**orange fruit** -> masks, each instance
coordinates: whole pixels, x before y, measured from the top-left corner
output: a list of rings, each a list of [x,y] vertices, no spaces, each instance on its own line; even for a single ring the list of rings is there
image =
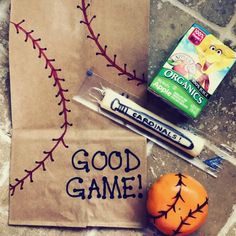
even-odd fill
[[[204,187],[196,180],[190,176],[186,175],[172,173],[164,175],[157,181],[152,185],[148,192],[147,204],[147,208],[148,212],[151,217],[156,228],[167,235],[176,235],[181,236],[188,235],[192,233],[198,229],[205,221],[208,213],[208,196],[206,191]]]

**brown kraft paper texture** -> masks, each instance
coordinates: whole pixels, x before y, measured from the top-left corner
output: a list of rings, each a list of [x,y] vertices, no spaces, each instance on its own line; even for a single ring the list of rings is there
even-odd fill
[[[82,106],[71,101],[73,96],[77,93],[85,77],[86,69],[91,68],[110,82],[138,96],[142,96],[146,88],[145,73],[147,67],[149,2],[140,0],[120,1],[105,0],[101,1],[47,0],[12,0],[11,9],[10,44],[10,68],[13,134],[10,177],[10,210],[9,223],[15,225],[45,225],[78,227],[95,226],[139,228],[145,226],[145,194],[147,169],[146,164],[146,143],[145,139],[134,134]]]

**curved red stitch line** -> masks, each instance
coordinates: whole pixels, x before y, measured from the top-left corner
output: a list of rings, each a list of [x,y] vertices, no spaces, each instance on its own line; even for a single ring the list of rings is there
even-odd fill
[[[112,67],[116,68],[119,72],[118,75],[121,76],[127,76],[127,78],[129,81],[134,80],[139,82],[137,84],[138,86],[142,84],[147,83],[145,79],[145,75],[143,73],[143,78],[139,78],[136,76],[136,72],[137,71],[133,70],[133,74],[127,71],[127,64],[124,64],[124,68],[123,68],[116,63],[116,61],[117,55],[115,54],[113,60],[107,53],[107,45],[105,45],[105,47],[102,46],[99,41],[100,34],[98,34],[96,35],[91,26],[92,21],[96,18],[96,15],[93,16],[90,20],[88,19],[87,10],[90,6],[89,2],[86,6],[85,1],[86,0],[82,0],[81,2],[81,6],[76,6],[82,11],[84,19],[79,22],[82,23],[86,25],[90,34],[86,37],[94,41],[98,48],[100,52],[97,52],[96,55],[100,55],[104,57],[109,63],[108,65],[107,63],[107,67]]]
[[[53,64],[54,59],[49,59],[45,53],[46,48],[42,48],[39,43],[40,39],[36,39],[32,36],[33,30],[28,32],[28,31],[24,29],[21,25],[24,21],[23,19],[21,22],[17,23],[11,22],[15,27],[17,33],[22,32],[25,34],[25,43],[29,40],[31,41],[34,49],[38,49],[39,54],[39,58],[43,57],[46,63],[45,68],[46,69],[50,68],[50,73],[49,78],[53,77],[54,81],[53,87],[58,86],[58,91],[56,96],[61,98],[59,104],[57,105],[62,106],[62,110],[59,114],[60,116],[63,115],[64,119],[64,123],[62,124],[61,129],[64,129],[60,137],[52,139],[52,141],[55,141],[55,145],[48,151],[42,152],[46,155],[45,158],[40,161],[35,161],[36,167],[31,170],[25,170],[26,175],[20,179],[17,178],[15,179],[16,183],[14,184],[10,184],[10,190],[11,196],[13,196],[18,185],[22,191],[24,183],[27,178],[30,178],[30,182],[33,182],[33,173],[42,166],[43,171],[46,171],[45,163],[48,159],[52,162],[54,161],[53,157],[53,153],[60,143],[66,148],[68,148],[65,142],[64,138],[67,132],[69,126],[72,126],[72,124],[68,122],[68,116],[67,116],[70,111],[67,107],[67,103],[71,100],[65,98],[65,92],[68,92],[68,90],[62,88],[61,82],[65,81],[65,79],[59,78],[58,73],[62,69],[56,69]]]

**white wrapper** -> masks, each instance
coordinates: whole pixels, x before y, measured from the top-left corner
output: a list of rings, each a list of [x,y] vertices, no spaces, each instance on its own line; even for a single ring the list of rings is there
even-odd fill
[[[134,102],[122,96],[110,89],[104,89],[104,97],[100,103],[101,108],[113,113],[118,116],[138,126],[156,136],[180,149],[193,157],[195,157],[199,155],[203,149],[205,144],[205,140],[201,137],[197,136],[190,132],[180,128],[167,121],[144,108],[140,106]]]

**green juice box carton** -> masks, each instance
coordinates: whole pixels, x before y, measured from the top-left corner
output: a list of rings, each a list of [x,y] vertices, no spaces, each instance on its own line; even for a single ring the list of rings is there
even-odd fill
[[[201,26],[197,24],[193,24],[191,28],[187,31],[178,44],[157,75],[152,81],[148,87],[148,91],[160,97],[179,110],[185,115],[192,118],[197,118],[203,109],[207,104],[209,99],[221,82],[236,60],[236,53]]]

